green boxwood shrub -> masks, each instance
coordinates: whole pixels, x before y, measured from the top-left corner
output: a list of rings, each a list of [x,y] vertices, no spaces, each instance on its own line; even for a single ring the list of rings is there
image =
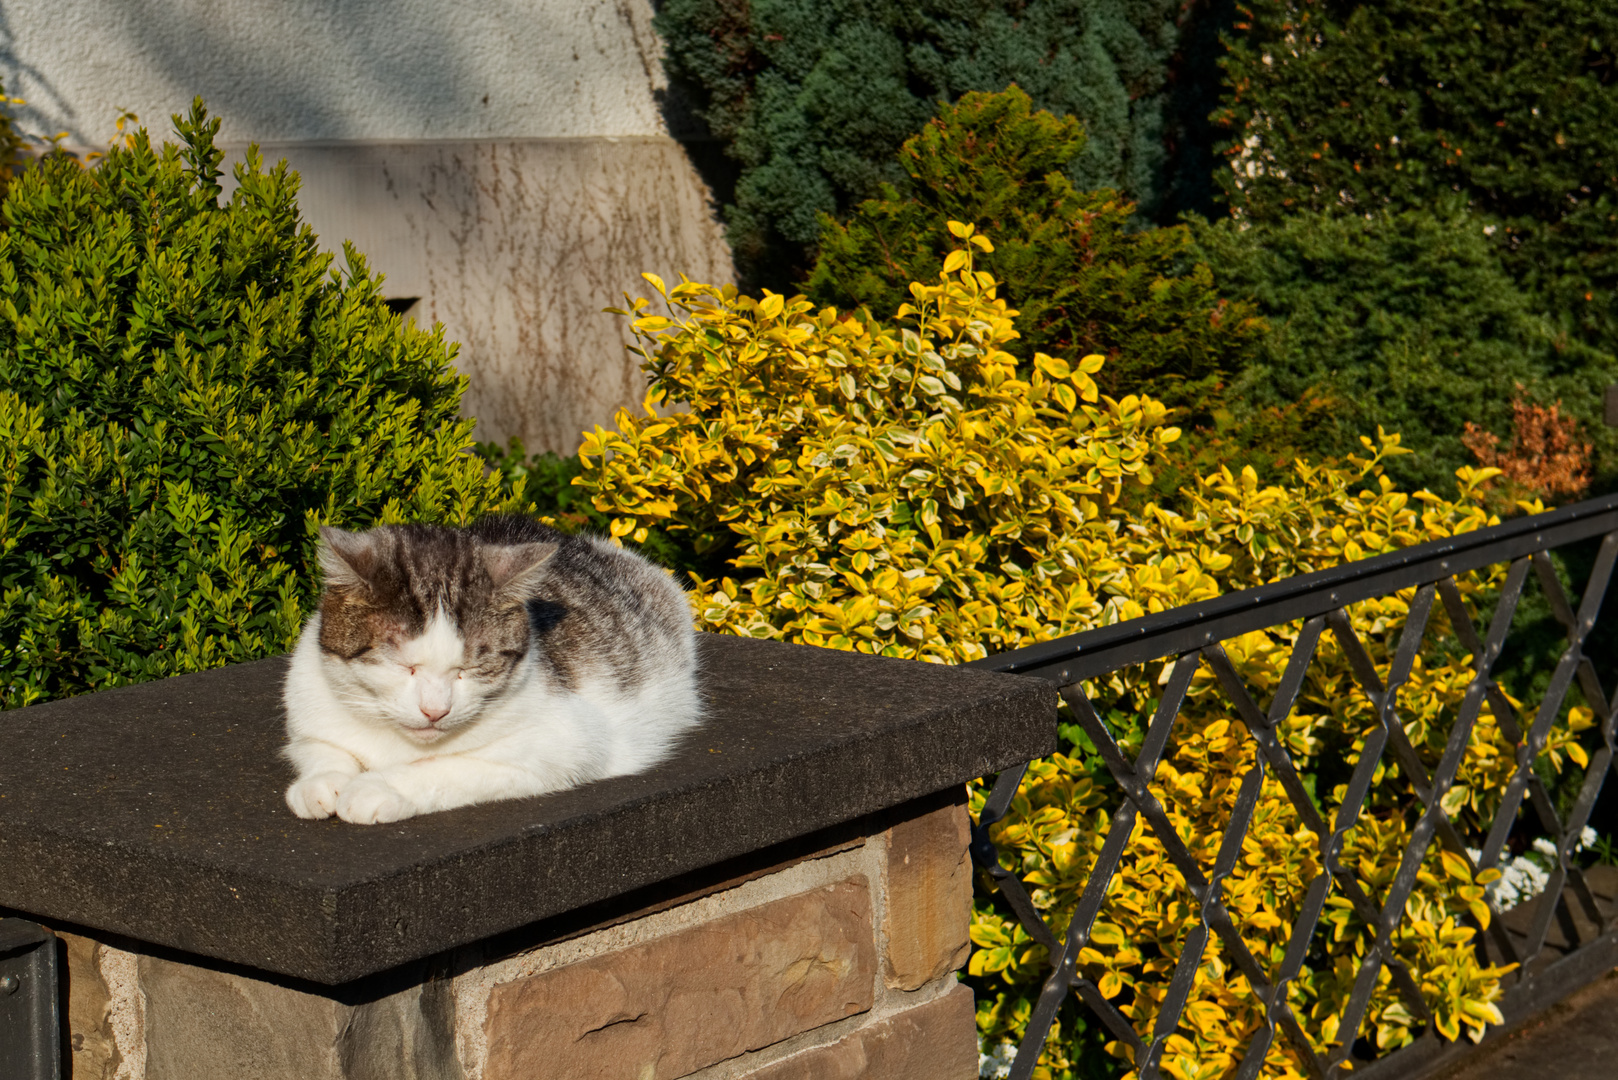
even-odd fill
[[[317,523],[357,527],[404,519],[463,521],[487,510],[523,505],[521,482],[502,494],[502,479],[467,453],[473,422],[456,416],[464,385],[441,332],[404,324],[389,312],[363,259],[350,248],[339,272],[298,216],[296,176],[283,165],[265,171],[255,150],[236,171],[237,189],[223,202],[217,129],[198,102],[177,124],[178,144],[153,148],[144,130],[90,169],[57,155],[17,178],[4,202],[0,249],[0,708],[275,654],[290,647],[315,594],[312,558]]]

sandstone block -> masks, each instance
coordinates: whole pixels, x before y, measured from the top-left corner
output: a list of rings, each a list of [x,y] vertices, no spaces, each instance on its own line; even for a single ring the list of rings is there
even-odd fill
[[[821,1046],[747,1074],[745,1080],[975,1080],[979,1073],[973,993],[966,985],[957,983],[948,993],[933,1001],[853,1032],[831,1045]]]
[[[110,1020],[111,994],[99,968],[99,943],[89,938],[56,930],[66,947],[65,991],[71,1060],[70,1073],[74,1080],[112,1080],[122,1060]]]
[[[972,883],[972,871],[968,853],[970,820],[964,804],[956,804],[894,826],[889,832],[887,907],[884,929],[887,986],[912,991],[961,967],[968,957]]]
[[[143,955],[138,962],[139,979],[146,999],[147,1080],[194,1080],[201,1077],[228,1077],[241,1080],[342,1080],[335,1042],[346,1011],[334,1000],[233,974]]]
[[[871,1008],[877,962],[867,881],[860,877],[775,901],[664,937],[495,987],[488,1000],[486,1080],[669,1080]]]
[[[397,992],[355,1006],[267,981],[144,955],[138,961],[139,980],[146,1000],[146,1080],[196,1080],[207,1076],[240,1080],[460,1080],[461,1071],[453,1050],[453,1001],[447,981],[412,982]]]

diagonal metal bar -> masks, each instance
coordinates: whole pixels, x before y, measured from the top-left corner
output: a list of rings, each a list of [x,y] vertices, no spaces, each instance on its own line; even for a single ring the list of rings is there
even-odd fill
[[[1204,927],[1219,935],[1236,967],[1246,976],[1254,992],[1262,996],[1268,994],[1268,978],[1240,935],[1219,897],[1216,880],[1205,880],[1199,867],[1168,821],[1164,810],[1147,788],[1142,777],[1136,775],[1126,789],[1185,881],[1187,889],[1201,904]],[[1087,730],[1102,727],[1086,699],[1069,697],[1069,701]],[[1238,816],[1227,829],[1222,851],[1235,842],[1233,859],[1239,854],[1241,837],[1245,834],[1245,819]],[[1308,1054],[1310,1044],[1288,1009],[1282,1010],[1280,1018]],[[1232,839],[1239,822],[1242,830]],[[1120,785],[1126,785],[1126,778],[1119,776]],[[1251,796],[1256,806],[1257,788]],[[1243,812],[1250,817],[1252,806]]]
[[[1436,589],[1434,584],[1420,587],[1410,605],[1409,613],[1390,667],[1387,686],[1383,686],[1376,673],[1374,663],[1360,638],[1352,630],[1345,609],[1327,616],[1328,622],[1363,690],[1380,713],[1380,720],[1388,729],[1391,744],[1402,769],[1424,803],[1431,802],[1431,780],[1426,767],[1413,747],[1398,718],[1396,700],[1398,690],[1407,681],[1424,636]]]
[[[1395,656],[1390,666],[1388,687],[1384,689],[1377,679],[1371,658],[1342,611],[1328,617],[1335,636],[1348,656],[1364,691],[1379,709],[1380,719],[1404,771],[1423,804],[1430,810],[1438,805],[1443,793],[1435,791],[1433,781],[1398,717],[1396,694],[1408,678],[1424,637],[1436,590],[1436,582],[1419,588],[1412,601]],[[1445,814],[1439,814],[1433,825],[1444,847],[1465,860],[1469,858],[1464,840]],[[1459,719],[1469,733],[1476,716],[1476,710]]]
[[[1004,817],[1012,802],[1026,772],[1029,763],[1025,762],[999,774],[980,814],[978,826],[985,831]]]
[[[1008,811],[1027,769],[1027,762],[1000,773],[971,832],[970,853],[975,864],[989,874],[1030,937],[1054,955],[1058,948],[1057,940],[1040,914],[1019,877],[1000,863],[998,848],[991,839],[991,829]]]
[[[1084,949],[1134,827],[1138,803],[1128,798],[1114,814],[1109,831],[1068,928],[1066,940],[1061,949],[1051,948],[1053,970],[1042,988],[1010,1072],[1011,1080],[1029,1080],[1061,1004],[1074,980],[1079,953]],[[1145,787],[1154,775],[1199,663],[1196,653],[1176,659],[1135,763],[1127,764],[1112,734],[1079,686],[1065,687],[1062,692],[1081,725],[1117,780],[1126,770],[1135,784]],[[1124,1017],[1096,991],[1084,998],[1113,1033],[1133,1047],[1137,1062],[1142,1058],[1143,1043]]]
[[[1296,772],[1293,763],[1273,731],[1275,724],[1291,712],[1326,619],[1322,617],[1307,622],[1291,657],[1268,715],[1262,713],[1221,645],[1203,649],[1203,653],[1266,759],[1277,770],[1277,776],[1306,826],[1319,837],[1324,865],[1331,839],[1323,819]],[[1314,1058],[1314,1046],[1297,1024],[1283,998],[1276,999],[1278,984],[1272,981],[1270,998],[1280,1002],[1267,1001],[1266,1028],[1279,1015],[1295,1045],[1309,1058]],[[1338,884],[1363,920],[1372,925],[1380,914],[1375,902],[1364,890],[1357,877],[1338,866]],[[1421,1016],[1425,1008],[1417,985],[1406,964],[1392,957],[1387,965],[1398,990]],[[1294,939],[1301,934],[1304,948],[1314,931],[1327,894],[1322,892],[1313,916],[1306,923],[1300,918],[1293,926]],[[1320,888],[1328,888],[1331,872],[1327,870],[1327,883]],[[1296,968],[1286,978],[1295,977]]]
[[[1487,700],[1501,732],[1513,743],[1520,741],[1521,735],[1514,709],[1496,683],[1487,677],[1502,652],[1531,564],[1531,557],[1525,556],[1514,561],[1509,568],[1485,638],[1479,639],[1458,588],[1452,578],[1445,578],[1439,585],[1451,623],[1463,645],[1473,656],[1474,671],[1485,678]]]
[[[1179,659],[1171,679],[1171,692],[1182,678],[1186,681],[1178,694],[1165,694],[1143,748],[1142,760],[1134,770],[1128,770],[1126,761],[1086,696],[1076,687],[1063,688],[1063,694],[1118,781],[1156,835],[1170,859],[1181,872],[1187,889],[1200,904],[1204,920],[1192,935],[1203,942],[1209,930],[1220,935],[1236,967],[1243,972],[1256,993],[1265,994],[1268,990],[1267,978],[1236,929],[1219,896],[1218,877],[1210,881],[1181,842],[1160,803],[1149,789],[1150,777],[1155,772],[1157,760],[1145,761],[1148,752],[1158,754],[1166,743],[1160,725],[1172,725],[1196,667],[1194,654]],[[1047,992],[1052,992],[1058,975],[1064,974],[1059,968],[1047,982],[1012,1070],[1013,1080],[1023,1080],[1021,1067],[1026,1063],[1029,1076],[1043,1039],[1033,1042],[1034,1021],[1042,1021],[1039,1031],[1047,1031],[1060,999],[1046,1010],[1040,1010]],[[1238,831],[1236,819],[1227,829],[1221,851],[1231,851],[1229,873],[1246,830],[1245,819]],[[1249,819],[1254,806],[1250,805],[1242,812]],[[1175,696],[1172,710],[1163,707]],[[1256,806],[1257,787],[1250,794]],[[1198,944],[1196,951],[1199,958],[1203,946]],[[1070,955],[1065,952],[1064,961],[1071,963]],[[1188,977],[1194,977],[1195,963]]]
[[[1560,823],[1533,769],[1533,763],[1541,752],[1572,683],[1581,658],[1581,650],[1570,644],[1559,661],[1526,737],[1517,743],[1516,754],[1517,766],[1507,784],[1483,853],[1485,865],[1491,865],[1503,848],[1515,821],[1525,794],[1533,794],[1535,807],[1546,827],[1560,832]]]
[[[1242,940],[1225,908],[1219,903],[1199,865],[1181,840],[1168,819],[1166,811],[1143,779],[1132,774],[1122,775],[1115,773],[1115,778],[1134,802],[1171,862],[1181,874],[1188,892],[1203,906],[1210,928],[1219,935],[1230,952],[1232,960],[1256,991],[1262,993],[1269,981]],[[1084,720],[1079,704],[1069,698],[1082,722],[1099,724],[1099,718]],[[1082,705],[1089,710],[1087,698]],[[1070,691],[1063,689],[1064,697]],[[1114,755],[1121,759],[1114,748]]]
[[[1567,631],[1569,645],[1577,647],[1582,655],[1577,678],[1589,705],[1597,715],[1605,715],[1612,710],[1598,676],[1588,656],[1583,655],[1583,644],[1596,621],[1618,556],[1618,534],[1608,534],[1604,539],[1581,600],[1580,610],[1576,616],[1569,604],[1559,578],[1547,553],[1538,553],[1533,557],[1536,572],[1558,618]]]
[[[1141,1080],[1155,1080],[1167,1040],[1178,1027],[1208,940],[1208,928],[1224,910],[1220,895],[1223,882],[1234,869],[1256,808],[1264,776],[1264,758],[1256,754],[1254,765],[1244,774],[1230,821],[1227,825],[1202,904],[1202,923],[1188,935],[1186,944],[1178,961],[1169,991],[1161,1005],[1153,1036],[1140,1070]],[[1306,1040],[1303,1049],[1308,1052]]]
[[[1379,758],[1383,743],[1390,742],[1403,750],[1397,752],[1407,779],[1430,810],[1436,806],[1429,777],[1398,721],[1395,705],[1398,688],[1409,677],[1430,610],[1435,587],[1429,584],[1418,591],[1389,670],[1389,686],[1382,687],[1369,655],[1352,628],[1343,609],[1329,614],[1327,621],[1349,660],[1363,691],[1377,708],[1377,725],[1362,751],[1362,767],[1375,737]],[[1415,882],[1428,837],[1422,837],[1422,823],[1432,821],[1426,816],[1419,823],[1373,925],[1377,936],[1364,954],[1339,1030],[1345,1034],[1344,1045],[1331,1057],[1334,1070],[1345,1061],[1363,1021],[1379,973],[1392,956],[1391,937],[1402,917],[1404,905]],[[1369,789],[1370,775],[1366,775],[1362,791],[1350,787],[1356,820]],[[1405,1003],[1424,1020],[1428,1014],[1420,995]],[[1334,836],[1334,843],[1340,843],[1344,829]]]
[[[1485,701],[1489,704],[1498,728],[1514,740],[1520,735],[1511,705],[1492,678],[1492,668],[1501,655],[1530,566],[1530,559],[1526,556],[1515,561],[1508,571],[1485,638],[1479,639],[1454,578],[1446,578],[1438,584],[1453,630],[1471,656],[1474,675],[1467,688],[1457,719],[1457,726],[1466,728],[1468,740]],[[1503,921],[1497,917],[1490,919],[1487,934],[1506,964],[1519,963],[1521,958]],[[1455,853],[1465,859],[1474,876],[1491,865],[1481,852],[1475,865],[1468,848]],[[1498,917],[1498,906],[1491,901],[1491,908]]]
[[[1584,642],[1593,627],[1603,601],[1618,552],[1618,539],[1611,534],[1605,537],[1576,615],[1571,609],[1550,558],[1542,552],[1534,555],[1535,570],[1554,611],[1567,630],[1568,644],[1541,705],[1527,741],[1518,748],[1518,769],[1510,784],[1516,785],[1520,778],[1535,792],[1534,805],[1544,827],[1552,833],[1558,850],[1557,864],[1552,868],[1543,895],[1552,899],[1538,906],[1522,952],[1531,959],[1541,952],[1552,921],[1564,903],[1563,888],[1567,878],[1567,856],[1574,840],[1558,818],[1534,766],[1565,701],[1573,679],[1585,668],[1595,677],[1583,653]],[[1598,701],[1604,700],[1597,685],[1594,690]]]
[[[1338,863],[1334,855],[1340,848],[1345,828],[1330,836],[1283,747],[1273,738],[1272,723],[1288,714],[1295,700],[1296,688],[1284,699],[1279,692],[1267,717],[1262,714],[1222,648],[1212,647],[1203,652],[1260,745],[1273,745],[1271,761],[1283,776],[1290,772],[1296,784],[1284,786],[1308,826],[1319,835],[1323,862],[1359,915],[1369,925],[1375,925],[1381,913],[1373,898],[1367,894],[1356,876]],[[1426,1017],[1426,1007],[1415,980],[1405,963],[1394,956],[1383,958],[1397,990],[1417,1017]],[[1280,687],[1301,686],[1301,672],[1294,680],[1288,677],[1307,665],[1311,656],[1295,651]],[[1300,918],[1293,928],[1293,935],[1302,934],[1305,944],[1314,930],[1327,894],[1323,891],[1313,914],[1307,923]],[[1307,640],[1312,649],[1325,618],[1310,621],[1316,624],[1312,639],[1300,638],[1300,644]],[[1302,1041],[1312,1056],[1314,1050],[1299,1028],[1295,1042]],[[1375,766],[1363,779],[1368,783]],[[1363,803],[1362,795],[1355,805]]]

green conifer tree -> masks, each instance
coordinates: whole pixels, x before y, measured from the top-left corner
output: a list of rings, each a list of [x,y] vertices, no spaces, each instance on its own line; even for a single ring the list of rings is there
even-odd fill
[[[695,89],[698,110],[740,168],[725,214],[730,240],[746,280],[780,287],[805,270],[823,215],[840,215],[887,183],[904,179],[893,155],[944,103],[971,91],[998,91],[1016,82],[1045,110],[1078,116],[1089,138],[1067,169],[1079,189],[1117,188],[1141,203],[1148,213],[1172,212],[1174,199],[1195,200],[1170,190],[1167,136],[1186,110],[1174,107],[1169,73],[1176,56],[1183,12],[1212,6],[1159,0],[923,0],[902,5],[886,0],[668,0],[655,22],[666,43],[671,75]]]
[[[1334,403],[1307,429],[1301,449],[1314,460],[1360,452],[1362,435],[1374,437],[1378,426],[1400,435],[1410,454],[1390,459],[1387,472],[1402,486],[1452,493],[1456,467],[1479,464],[1462,440],[1467,421],[1510,439],[1514,396],[1545,405],[1561,402],[1593,446],[1598,483],[1618,469],[1618,440],[1601,424],[1604,386],[1618,379],[1618,360],[1559,329],[1502,267],[1498,252],[1484,232],[1485,220],[1465,212],[1452,197],[1447,208],[1360,215],[1310,211],[1282,215],[1273,221],[1226,221],[1197,227],[1198,257],[1207,260],[1227,296],[1255,304],[1270,328],[1228,395],[1239,418],[1323,393]]]
[[[1535,296],[1535,306],[1610,353],[1618,347],[1618,5],[1571,0],[1244,0],[1225,61],[1226,93],[1219,119],[1229,137],[1221,148],[1231,167],[1220,171],[1230,205],[1250,221],[1272,221],[1301,210],[1391,213],[1427,208],[1456,195],[1482,221],[1508,272]]]
[[[888,314],[909,298],[908,283],[936,279],[946,254],[959,244],[946,228],[950,220],[975,223],[996,248],[977,263],[1002,283],[1002,294],[1020,313],[1012,351],[1026,362],[1038,351],[1072,360],[1097,352],[1109,358],[1097,377],[1103,392],[1117,398],[1147,392],[1182,410],[1177,420],[1201,419],[1264,329],[1249,304],[1230,304],[1218,295],[1209,268],[1190,259],[1191,232],[1184,226],[1136,229],[1134,206],[1110,190],[1080,191],[1064,170],[1085,151],[1086,137],[1077,119],[1034,110],[1029,95],[1014,87],[1004,93],[968,93],[905,143],[897,156],[906,177],[901,184],[883,184],[878,198],[859,203],[844,224],[827,219],[816,263],[802,289],[816,303]]]

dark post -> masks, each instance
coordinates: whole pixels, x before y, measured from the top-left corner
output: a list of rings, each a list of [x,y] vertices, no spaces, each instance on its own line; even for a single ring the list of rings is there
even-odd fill
[[[57,938],[43,927],[19,918],[0,919],[0,1077],[19,1080],[61,1080],[58,1004]]]

